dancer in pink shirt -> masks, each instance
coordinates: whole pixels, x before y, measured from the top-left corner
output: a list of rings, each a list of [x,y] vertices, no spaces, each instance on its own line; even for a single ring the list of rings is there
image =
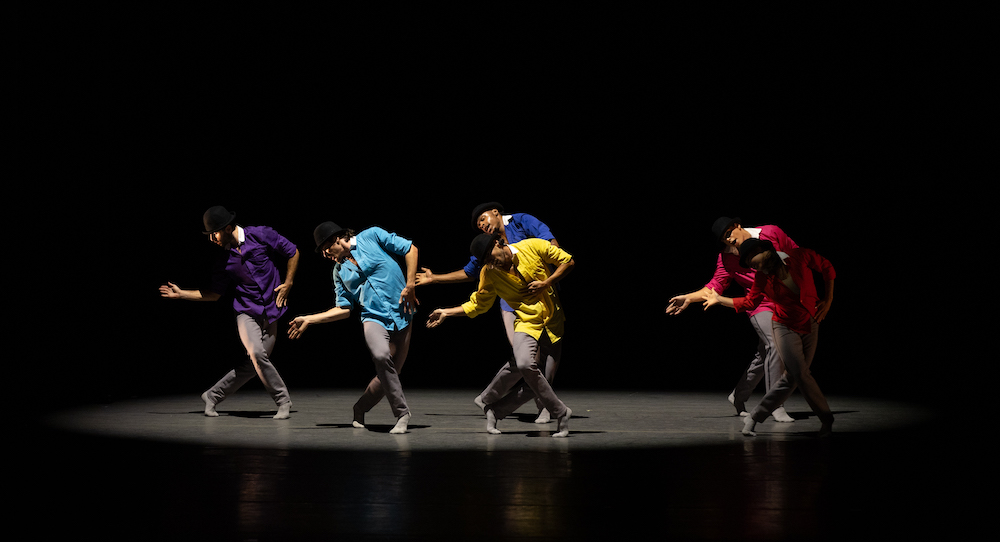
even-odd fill
[[[765,297],[773,302],[772,331],[776,346],[786,371],[777,384],[770,389],[761,402],[747,417],[743,431],[744,435],[755,436],[755,426],[766,419],[776,407],[784,403],[797,386],[822,423],[820,435],[825,436],[831,432],[834,419],[826,399],[810,372],[810,367],[817,345],[819,325],[829,312],[832,303],[835,269],[829,261],[810,249],[798,248],[779,253],[769,241],[749,239],[740,245],[740,263],[757,271],[752,287],[745,297],[730,298],[721,296],[714,290],[710,290],[704,303],[705,309],[717,304],[732,308],[739,312],[747,312],[758,306]],[[825,296],[820,300],[813,278],[813,270],[821,275],[825,283]]]

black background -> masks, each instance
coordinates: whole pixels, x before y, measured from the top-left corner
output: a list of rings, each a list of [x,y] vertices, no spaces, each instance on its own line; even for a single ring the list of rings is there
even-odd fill
[[[23,127],[17,148],[26,165],[16,177],[25,194],[11,214],[24,227],[26,287],[24,340],[34,346],[18,363],[46,384],[47,404],[108,400],[156,394],[200,394],[243,355],[229,305],[161,300],[156,289],[169,280],[187,289],[207,285],[212,247],[201,233],[203,211],[214,204],[233,209],[242,225],[271,225],[303,251],[288,316],[323,310],[332,304],[328,262],[313,253],[312,228],[326,219],[357,230],[376,224],[415,241],[423,265],[442,272],[458,269],[467,261],[472,206],[492,199],[545,221],[578,264],[562,285],[569,326],[557,389],[711,390],[726,395],[753,355],[756,338],[743,315],[694,307],[675,319],[662,314],[670,296],[700,288],[712,275],[716,251],[708,228],[717,216],[740,216],[747,225],[772,224],[832,260],[838,271],[834,307],[823,327],[813,371],[826,393],[904,397],[937,348],[929,321],[910,301],[918,292],[901,262],[900,237],[926,221],[928,201],[948,207],[949,148],[955,76],[963,67],[939,47],[946,22],[930,19],[915,27],[872,15],[600,10],[568,5],[543,11],[501,7],[467,11],[382,7],[366,13],[247,12],[54,12],[25,23],[18,51]],[[497,309],[479,319],[451,321],[432,331],[423,327],[428,311],[466,300],[471,284],[423,287],[403,386],[482,388],[507,355]],[[310,330],[302,341],[280,340],[272,357],[292,391],[312,387],[362,388],[373,373],[356,317]]]

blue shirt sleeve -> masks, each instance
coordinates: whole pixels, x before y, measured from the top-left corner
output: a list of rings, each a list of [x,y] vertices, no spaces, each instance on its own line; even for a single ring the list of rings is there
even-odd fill
[[[512,244],[528,238],[536,238],[550,241],[555,238],[547,225],[535,217],[525,213],[514,213],[506,227],[508,243]]]

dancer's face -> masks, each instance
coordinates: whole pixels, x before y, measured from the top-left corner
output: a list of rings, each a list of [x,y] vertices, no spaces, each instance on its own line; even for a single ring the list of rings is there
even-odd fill
[[[735,224],[732,228],[728,229],[722,238],[725,244],[734,247],[738,249],[743,241],[750,238],[750,233],[743,229],[740,224]]]
[[[750,266],[757,271],[767,274],[774,274],[782,264],[781,260],[774,251],[768,250],[759,253],[752,257],[749,261]]]
[[[208,234],[209,241],[223,248],[228,248],[236,245],[237,243],[234,233],[235,228],[230,224],[221,230]]]
[[[489,257],[488,265],[505,269],[509,267],[512,259],[512,253],[498,240],[494,246]]]
[[[327,241],[322,245],[321,252],[323,256],[336,262],[341,263],[349,257],[351,253],[348,239],[338,237]]]
[[[502,219],[500,213],[495,208],[482,213],[477,220],[477,227],[482,231],[489,234],[497,233],[498,232],[502,233],[504,228]]]

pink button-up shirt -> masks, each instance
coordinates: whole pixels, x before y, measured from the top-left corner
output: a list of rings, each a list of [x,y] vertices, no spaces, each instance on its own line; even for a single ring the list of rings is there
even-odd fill
[[[720,295],[734,282],[743,289],[744,295],[754,284],[755,270],[740,266],[738,253],[723,252],[719,254],[715,272],[712,279],[704,286],[715,290]],[[776,251],[787,252],[799,246],[778,227],[773,225],[765,225],[758,228],[744,228],[755,238],[770,241],[774,246]],[[752,315],[762,311],[773,311],[774,307],[770,300],[764,298],[757,307],[748,312]]]

